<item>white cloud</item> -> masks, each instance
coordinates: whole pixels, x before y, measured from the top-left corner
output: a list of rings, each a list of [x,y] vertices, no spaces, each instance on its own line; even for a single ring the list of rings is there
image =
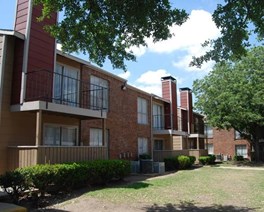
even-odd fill
[[[141,45],[138,47],[134,46],[128,49],[128,51],[132,51],[135,56],[138,57],[139,57],[145,54],[147,49],[147,47]]]
[[[198,46],[200,46],[205,40],[217,38],[220,34],[220,30],[216,26],[212,19],[212,17],[210,13],[206,11],[202,10],[192,10],[188,20],[181,26],[173,25],[170,30],[174,35],[173,37],[167,40],[155,43],[151,42],[148,43],[148,47],[149,51],[160,53],[170,53],[177,50],[184,50]]]
[[[199,56],[205,53],[205,49],[201,45],[205,41],[209,39],[213,39],[217,38],[220,34],[220,30],[216,26],[212,19],[212,17],[210,13],[204,10],[192,10],[188,20],[181,26],[174,25],[170,28],[170,32],[174,34],[170,39],[164,41],[153,43],[151,38],[147,38],[146,41],[149,47],[139,47],[141,48],[133,47],[132,49],[136,56],[142,56],[145,52],[164,53],[171,53],[176,51],[180,51],[184,55],[172,63],[176,68],[180,68],[187,71],[203,71],[207,72],[211,69],[215,62],[209,62],[204,64],[201,69],[194,67],[189,67],[189,63],[191,62],[193,56]]]
[[[122,78],[127,79],[131,76],[131,72],[129,71],[128,71],[118,74],[117,75]]]
[[[144,73],[135,81],[135,85],[134,86],[146,92],[155,94],[159,96],[161,96],[162,91],[161,84],[161,77],[167,76],[171,76],[173,75],[171,74],[164,69],[159,69],[155,71],[150,70]],[[182,83],[182,79],[177,77],[172,76],[177,80],[177,84],[181,84]]]

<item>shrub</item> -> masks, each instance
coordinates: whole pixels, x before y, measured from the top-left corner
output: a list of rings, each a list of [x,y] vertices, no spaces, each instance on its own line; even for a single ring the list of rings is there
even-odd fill
[[[195,163],[196,159],[196,157],[194,156],[189,156],[191,164],[192,165]]]
[[[216,156],[212,154],[207,155],[210,157],[209,162],[209,164],[214,164],[216,159]]]
[[[178,163],[178,169],[183,170],[181,169],[186,169],[190,167],[192,166],[190,165],[192,165],[189,157],[187,156],[181,155],[177,157]]]
[[[20,196],[21,197],[23,195],[24,191],[28,189],[29,187],[26,181],[25,176],[19,171],[21,170],[17,170],[10,172],[6,172],[5,174],[0,176],[0,184],[4,189],[7,194],[10,195],[14,202],[18,202]]]
[[[178,162],[177,157],[170,157],[168,158],[164,158],[165,166],[165,171],[170,171],[177,170],[178,166]]]
[[[196,159],[194,156],[187,156],[181,155],[179,156],[167,158],[164,159],[165,165],[165,170],[167,171],[171,171],[179,169],[186,169],[191,167],[194,163]]]
[[[130,165],[129,161],[119,160],[94,160],[96,161],[91,161],[76,163],[57,164],[51,165],[46,164],[44,165],[39,165],[18,169],[12,172],[8,172],[5,174],[0,176],[0,185],[4,187],[7,191],[11,187],[12,192],[9,193],[14,198],[19,199],[25,189],[31,188],[38,189],[38,190],[42,196],[46,193],[56,193],[60,191],[67,191],[74,188],[87,185],[98,184],[106,183],[113,179],[121,179],[128,175],[130,171]]]
[[[235,155],[233,159],[233,160],[238,161],[244,161],[244,157],[239,155]]]
[[[214,164],[216,158],[215,155],[209,155],[207,156],[200,156],[199,158],[199,162],[204,165],[213,164]]]

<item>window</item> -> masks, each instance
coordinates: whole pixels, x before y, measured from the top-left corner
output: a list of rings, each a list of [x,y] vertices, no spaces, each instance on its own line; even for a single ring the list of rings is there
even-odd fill
[[[141,124],[147,124],[147,100],[142,98],[138,97],[137,103],[138,109],[138,123]]]
[[[239,140],[242,139],[241,134],[239,132],[235,130],[235,140]]]
[[[154,150],[163,150],[163,140],[154,140]]]
[[[90,146],[102,146],[107,146],[109,139],[109,130],[106,130],[106,135],[105,133],[106,139],[105,137],[106,143],[105,145],[103,143],[103,131],[102,129],[92,128],[90,130]]]
[[[214,148],[213,144],[207,144],[208,154],[214,154]]]
[[[55,103],[64,104],[72,106],[76,106],[78,105],[79,81],[78,82],[79,73],[78,71],[66,66],[63,66],[58,64],[57,63],[56,68],[54,75],[53,94],[54,101]]]
[[[108,108],[108,90],[109,86],[108,85],[108,81],[105,80],[97,77],[95,76],[91,76],[90,81],[90,104],[92,109],[102,109],[107,110]]]
[[[49,124],[45,124],[44,127],[44,134],[43,132],[44,137],[43,141],[44,145],[53,146],[73,146],[77,145],[78,131],[78,127],[76,126],[62,126]]]
[[[148,139],[146,138],[139,137],[138,140],[138,153],[139,155],[143,154],[147,154],[148,152]]]
[[[207,125],[205,127],[205,134],[207,138],[213,138],[213,128]]]
[[[156,129],[162,129],[163,127],[163,109],[162,105],[153,104],[153,128]]]
[[[236,145],[235,148],[235,154],[239,156],[244,156],[242,157],[247,158],[248,154],[247,156],[247,146],[245,145]]]

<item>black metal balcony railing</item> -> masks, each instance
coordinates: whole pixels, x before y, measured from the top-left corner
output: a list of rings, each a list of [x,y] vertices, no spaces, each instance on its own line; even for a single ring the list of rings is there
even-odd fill
[[[25,101],[34,101],[38,100],[56,103],[71,106],[88,109],[97,110],[108,110],[108,105],[109,93],[108,88],[97,85],[78,79],[78,77],[70,76],[65,75],[46,70],[39,70],[37,71],[28,72],[26,76],[27,77],[26,86],[26,92]]]
[[[185,123],[182,119],[181,117],[173,115],[174,114],[166,114],[164,115],[153,115],[153,129],[156,130],[174,129],[179,131],[183,131],[187,132],[188,130],[187,122]]]

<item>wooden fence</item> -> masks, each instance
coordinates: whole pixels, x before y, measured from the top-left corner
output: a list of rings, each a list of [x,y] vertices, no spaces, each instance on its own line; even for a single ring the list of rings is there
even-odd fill
[[[56,147],[52,146],[16,146],[14,147],[8,147],[8,170],[12,170],[16,168],[20,168],[34,165],[39,164],[51,164],[69,162],[74,162],[91,160],[100,159],[108,159],[108,147],[99,147],[77,146],[69,146],[71,147],[60,146]]]

